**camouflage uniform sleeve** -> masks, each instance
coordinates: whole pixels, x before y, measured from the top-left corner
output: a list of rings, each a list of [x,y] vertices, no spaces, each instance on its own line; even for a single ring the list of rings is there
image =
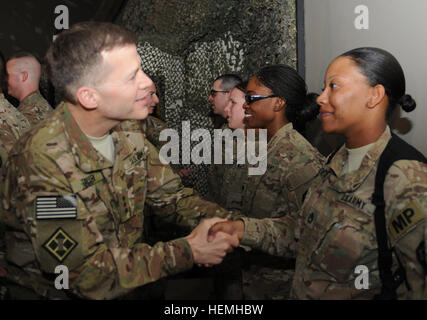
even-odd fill
[[[213,216],[234,219],[242,216],[239,212],[222,208],[218,204],[204,200],[191,188],[184,188],[179,176],[173,172],[169,165],[163,164],[155,147],[150,144],[147,144],[149,148],[148,173],[148,179],[147,202],[154,210],[157,215],[166,223],[171,223],[183,228],[187,231],[196,227],[202,219]]]
[[[401,262],[406,271],[407,280],[411,289],[407,298],[412,299],[427,299],[426,279],[427,271],[425,242],[427,234],[425,220],[427,212],[427,165],[416,161],[401,160],[395,163],[390,169],[387,175],[384,186],[385,193],[386,211],[387,230],[391,246],[394,247]]]
[[[159,119],[155,118],[157,117],[150,116],[145,120],[146,122],[146,127],[145,132],[147,139],[158,149],[162,149],[160,148],[168,142],[166,141],[160,141],[160,134],[162,130],[167,129],[167,127],[165,123]]]
[[[13,146],[16,141],[15,137],[8,127],[8,126],[4,125],[0,125],[0,155],[1,159],[0,168],[5,163],[9,153]]]
[[[61,264],[67,266],[70,271],[70,289],[79,296],[95,299],[110,299],[127,292],[131,289],[189,269],[193,266],[193,260],[191,248],[186,240],[182,238],[168,242],[160,242],[152,247],[144,243],[138,243],[128,247],[108,246],[105,233],[98,229],[98,221],[101,217],[94,217],[81,198],[77,195],[77,217],[73,219],[60,219],[40,220],[36,217],[35,202],[37,197],[45,196],[69,195],[73,193],[66,176],[59,168],[53,159],[46,155],[27,152],[16,155],[9,159],[5,173],[2,186],[4,195],[3,206],[6,211],[2,220],[10,226],[17,228],[26,234],[28,238],[28,245],[35,254],[38,268],[49,274],[53,274],[55,267]],[[59,243],[57,235],[60,228],[63,232],[61,236],[68,244],[62,239],[62,246],[66,246],[70,253],[62,260],[52,258],[52,254],[58,256],[58,252],[48,248],[49,244],[53,242]]]
[[[271,255],[286,257],[295,257],[295,248],[296,244],[294,232],[296,225],[295,219],[290,215],[286,215],[279,218],[266,218],[262,219],[243,217],[239,219],[245,223],[245,230],[244,235],[241,241],[241,245],[249,246],[254,249],[260,250]]]

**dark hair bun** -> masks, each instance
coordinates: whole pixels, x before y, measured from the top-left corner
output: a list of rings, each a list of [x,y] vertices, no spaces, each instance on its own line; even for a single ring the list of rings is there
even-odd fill
[[[318,96],[318,94],[314,93],[308,93],[306,96],[304,105],[306,107],[299,109],[300,113],[300,117],[304,122],[313,120],[317,117],[320,108],[316,101]]]
[[[406,94],[400,98],[398,102],[399,104],[405,112],[409,112],[413,111],[416,107],[416,103],[415,101],[410,95]]]

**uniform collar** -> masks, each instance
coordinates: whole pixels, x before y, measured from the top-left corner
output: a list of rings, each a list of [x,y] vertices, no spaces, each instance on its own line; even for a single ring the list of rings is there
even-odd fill
[[[87,173],[113,167],[113,163],[103,156],[95,149],[79,126],[70,112],[65,102],[62,102],[58,107],[60,115],[63,121],[63,126],[65,133],[68,138],[71,145],[71,151],[78,167],[83,171]],[[135,148],[131,142],[127,139],[120,126],[120,124],[112,129],[112,136],[115,148],[115,163],[123,160],[129,156]]]
[[[290,135],[293,130],[293,126],[291,122],[281,127],[274,135],[270,140],[267,145],[267,149],[269,150],[273,150],[274,148],[279,142],[281,140],[285,137]]]
[[[34,91],[27,95],[20,103],[20,105],[27,102],[28,101],[33,98],[35,98],[41,96],[41,94],[39,90],[35,90],[37,91]]]
[[[338,191],[353,191],[360,187],[360,186],[374,167],[376,162],[384,150],[391,137],[391,132],[388,125],[385,130],[378,140],[374,144],[367,153],[363,159],[360,167],[358,170],[342,175],[341,174],[343,164],[347,161],[348,153],[344,145],[340,148],[331,161],[329,165],[335,175],[339,179],[331,186]]]

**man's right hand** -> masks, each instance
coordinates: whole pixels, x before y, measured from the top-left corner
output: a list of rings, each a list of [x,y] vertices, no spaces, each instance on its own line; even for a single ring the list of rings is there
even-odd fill
[[[238,238],[239,242],[243,237],[245,229],[244,222],[240,220],[236,220],[234,221],[228,221],[218,222],[212,226],[209,230],[209,234],[208,239],[210,241],[215,238],[217,233],[226,233],[232,236],[236,236]]]
[[[218,231],[213,239],[208,243],[208,234],[210,227],[216,223],[226,221],[228,220],[215,217],[213,218],[203,220],[186,238],[192,249],[193,255],[194,263],[202,265],[213,265],[221,263],[227,253],[232,251],[233,247],[237,247],[239,243],[236,235],[230,235],[224,232]]]

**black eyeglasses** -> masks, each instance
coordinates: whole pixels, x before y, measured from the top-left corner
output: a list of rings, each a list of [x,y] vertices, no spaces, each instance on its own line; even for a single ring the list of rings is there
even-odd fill
[[[230,91],[219,91],[212,89],[211,89],[210,93],[213,97],[218,93],[227,93]]]
[[[259,95],[246,95],[245,98],[247,104],[250,104],[257,101],[268,98],[277,97],[277,95],[271,95],[267,96]]]

